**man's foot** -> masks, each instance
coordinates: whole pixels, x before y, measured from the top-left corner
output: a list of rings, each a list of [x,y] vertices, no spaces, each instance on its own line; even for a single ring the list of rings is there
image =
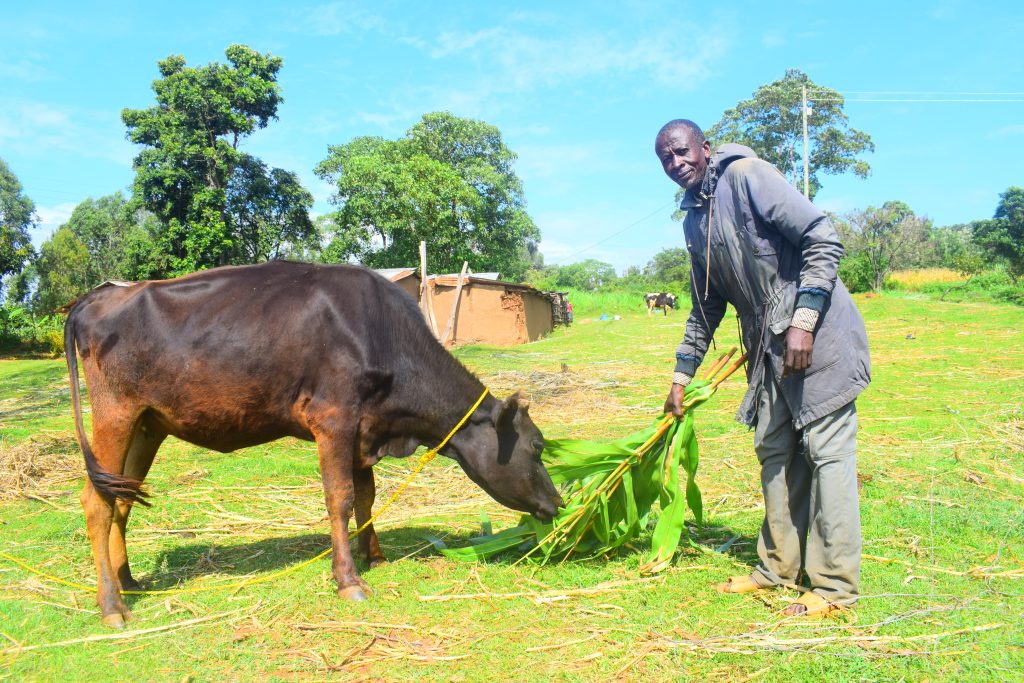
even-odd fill
[[[752,576],[733,576],[726,581],[717,585],[716,590],[721,593],[728,593],[739,594],[753,592],[766,588],[757,583]]]
[[[783,616],[788,617],[804,617],[810,619],[820,619],[829,616],[843,608],[810,591],[808,591],[802,594],[800,598],[790,605],[783,612]]]

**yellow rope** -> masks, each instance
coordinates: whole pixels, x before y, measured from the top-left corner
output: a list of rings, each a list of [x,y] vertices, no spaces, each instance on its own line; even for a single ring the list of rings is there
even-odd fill
[[[270,581],[298,570],[332,553],[334,548],[329,548],[314,557],[282,570],[264,576],[223,584],[187,588],[152,590],[121,590],[123,595],[160,595],[191,594],[231,589],[240,590],[246,586]],[[352,539],[373,523],[383,512],[389,508],[404,491],[411,482],[452,438],[464,425],[490,392],[485,388],[481,395],[464,416],[438,445],[422,454],[413,470],[382,507],[363,524],[349,535]],[[0,550],[1,557],[37,575],[62,585],[83,590],[94,590],[91,586],[59,578],[42,571]]]

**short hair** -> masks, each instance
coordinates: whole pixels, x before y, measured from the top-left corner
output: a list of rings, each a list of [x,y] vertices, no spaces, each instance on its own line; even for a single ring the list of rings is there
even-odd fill
[[[673,119],[665,124],[658,132],[659,137],[663,134],[671,130],[678,128],[684,128],[688,130],[695,139],[698,144],[703,144],[706,139],[704,134],[700,127],[692,121],[687,119]]]

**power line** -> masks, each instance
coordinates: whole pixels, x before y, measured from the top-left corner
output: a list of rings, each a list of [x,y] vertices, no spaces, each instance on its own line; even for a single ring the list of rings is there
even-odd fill
[[[855,94],[862,95],[932,95],[955,96],[1024,96],[1024,92],[1008,92],[944,91],[866,91],[839,90],[820,87],[817,91],[822,92],[834,92]]]
[[[822,98],[809,96],[807,101],[816,102],[880,102],[911,103],[915,102],[924,103],[1024,103],[1024,99],[975,99],[953,98],[934,99],[914,98]]]
[[[649,219],[668,208],[675,205],[675,200],[661,206],[647,215],[637,220],[623,228],[605,237],[600,240],[565,257],[564,260],[571,259],[578,255],[590,250],[619,235]]]

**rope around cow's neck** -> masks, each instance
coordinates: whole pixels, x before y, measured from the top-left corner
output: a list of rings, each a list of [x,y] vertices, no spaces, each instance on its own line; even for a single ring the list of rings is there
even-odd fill
[[[437,446],[424,452],[419,458],[413,470],[377,512],[350,534],[348,538],[353,538],[368,527],[385,511],[391,506],[411,482],[466,423],[488,395],[489,390],[485,387],[479,398]],[[185,588],[153,590],[121,590],[123,595],[161,595],[192,594],[233,589],[237,592],[249,585],[270,581],[298,570],[332,553],[334,548],[329,548],[314,557],[282,570],[260,577],[223,584]],[[37,575],[62,585],[83,590],[94,590],[91,586],[55,577],[32,566],[0,550],[1,557]]]

